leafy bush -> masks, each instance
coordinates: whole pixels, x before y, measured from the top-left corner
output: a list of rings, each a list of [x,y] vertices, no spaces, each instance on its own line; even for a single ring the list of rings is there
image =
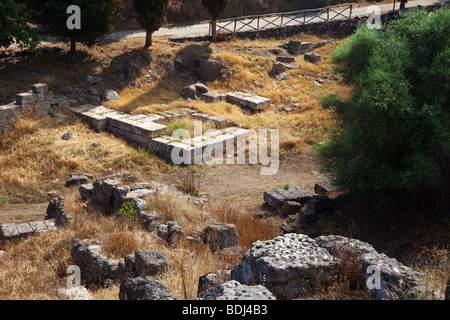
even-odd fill
[[[450,124],[448,115],[450,63],[450,10],[443,8],[428,16],[424,10],[412,10],[390,24],[385,31],[369,30],[366,25],[361,25],[353,36],[334,53],[333,60],[337,70],[357,86],[354,93],[348,101],[341,101],[331,98],[325,99],[335,113],[338,125],[331,140],[319,148],[319,154],[328,159],[329,169],[334,173],[337,183],[346,187],[350,191],[356,193],[374,194],[387,193],[398,190],[416,192],[430,186],[437,179],[448,162],[450,151]]]
[[[124,216],[129,218],[135,216],[135,203],[133,200],[132,202],[128,202],[123,204],[119,211]]]

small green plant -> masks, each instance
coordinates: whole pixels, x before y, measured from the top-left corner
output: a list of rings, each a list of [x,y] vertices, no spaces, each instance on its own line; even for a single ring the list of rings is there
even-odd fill
[[[283,187],[283,189],[288,190],[290,189],[290,185],[289,184],[285,184]]]
[[[0,200],[0,209],[7,201],[7,200],[3,198],[1,199]]]
[[[135,203],[133,200],[132,202],[128,202],[123,204],[119,211],[124,216],[129,218],[135,216]]]
[[[16,195],[17,197],[22,198],[24,197],[24,193],[20,192],[19,191]]]

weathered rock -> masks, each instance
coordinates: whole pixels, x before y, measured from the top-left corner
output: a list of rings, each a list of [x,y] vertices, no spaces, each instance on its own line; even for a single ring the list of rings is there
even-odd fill
[[[61,89],[61,93],[64,95],[71,95],[75,94],[75,90],[69,86],[67,86]]]
[[[275,296],[265,287],[261,285],[250,286],[244,285],[236,281],[231,280],[216,287],[207,292],[203,300],[276,300]]]
[[[196,89],[193,85],[189,85],[191,86],[184,87],[181,92],[181,96],[186,99],[190,99],[195,100],[197,97],[197,93]]]
[[[211,289],[219,285],[220,285],[220,280],[218,275],[214,273],[210,272],[206,274],[199,277],[197,295],[198,298],[204,298],[206,293]]]
[[[294,57],[286,56],[277,56],[276,59],[278,62],[287,63],[293,63],[295,62],[295,58]]]
[[[104,79],[95,77],[88,75],[87,75],[85,79],[85,81],[89,84],[93,84],[91,85],[97,84],[101,82],[102,82],[102,80]]]
[[[138,183],[134,183],[131,187],[131,191],[142,189],[150,189],[153,187],[147,182],[142,182]]]
[[[167,237],[167,243],[171,245],[175,244],[178,241],[182,238],[184,237],[184,233],[182,229],[178,224],[176,221],[169,221],[167,225],[168,236]]]
[[[154,279],[143,279],[139,277],[137,278],[128,278],[123,281],[120,287],[119,298],[121,300],[175,300],[175,298],[168,288],[163,285],[158,281]]]
[[[313,44],[309,42],[303,42],[300,40],[291,40],[287,45],[287,49],[289,53],[295,55],[302,54],[309,51],[313,49]]]
[[[101,287],[105,286],[109,283],[119,281],[123,278],[124,272],[123,262],[109,258],[106,256],[100,253],[102,242],[98,240],[86,239],[87,240],[76,241],[71,250],[71,257],[74,264],[80,268],[81,274],[81,279],[87,286],[92,284]]]
[[[203,94],[208,92],[210,90],[203,84],[201,83],[197,83],[193,85],[196,90],[196,94],[197,96],[201,96]]]
[[[316,63],[320,61],[321,59],[321,55],[313,52],[308,53],[304,54],[304,57],[305,61],[313,63]]]
[[[82,200],[85,201],[91,198],[92,197],[93,189],[93,184],[91,183],[87,183],[89,184],[82,184],[79,188],[79,192]]]
[[[62,137],[61,138],[61,139],[66,140],[70,140],[72,136],[73,135],[71,131],[69,130],[68,132],[64,133]]]
[[[143,74],[143,70],[136,64],[131,62],[125,64],[116,70],[116,73],[120,75],[123,79],[130,79],[141,76]]]
[[[55,223],[57,226],[61,226],[65,225],[70,222],[71,218],[70,214],[67,213],[64,208],[65,201],[64,197],[60,196],[51,200],[46,210],[46,215],[45,220],[47,220],[54,219]]]
[[[93,300],[92,296],[90,294],[86,288],[82,286],[75,286],[77,287],[67,288],[63,288],[59,290],[58,291],[58,295],[64,299],[67,300]]]
[[[108,89],[103,91],[102,100],[103,101],[108,102],[112,102],[116,101],[120,99],[120,97],[117,92],[113,90]]]
[[[148,276],[154,277],[160,272],[165,270],[169,264],[169,260],[165,257],[163,253],[157,250],[135,250],[135,263],[136,271],[140,276],[144,278]]]
[[[279,299],[289,299],[297,297],[302,294],[308,294],[308,290],[318,283],[327,284],[337,274],[338,268],[338,264],[337,259],[326,250],[318,245],[316,241],[303,234],[290,234],[277,237],[272,240],[254,242],[251,249],[244,254],[242,263],[235,267],[231,274],[231,279],[247,285],[253,284],[256,285],[262,284]]]
[[[317,194],[326,194],[329,192],[339,191],[337,190],[339,189],[330,182],[332,181],[322,181],[315,183],[314,190],[314,192]]]
[[[207,226],[203,232],[203,242],[209,246],[212,251],[216,251],[237,246],[239,243],[239,237],[236,230],[236,226],[232,224],[225,224],[215,223],[217,224]]]
[[[285,201],[281,209],[281,215],[282,217],[286,217],[291,215],[299,213],[302,209],[302,207],[303,207],[301,203],[294,201]]]
[[[322,212],[327,211],[330,209],[331,201],[329,197],[325,195],[317,195],[308,201],[308,207],[312,209],[316,212],[318,213]]]
[[[350,255],[356,258],[365,274],[365,280],[367,281],[374,271],[367,268],[371,267],[376,268],[380,271],[379,287],[375,286],[371,291],[377,300],[397,298],[399,296],[401,297],[424,280],[424,275],[400,263],[395,259],[379,253],[369,244],[356,239],[350,239],[345,237],[332,235],[333,236],[321,236],[315,239],[318,245],[339,258],[344,259]]]
[[[80,185],[85,184],[88,182],[88,178],[86,175],[73,173],[72,174],[71,173],[66,181],[65,186],[65,187],[69,187],[75,185]]]
[[[88,204],[95,206],[100,209],[106,214],[114,214],[113,208],[115,208],[116,201],[113,194],[114,188],[119,187],[120,181],[113,179],[105,179],[103,180],[97,180],[93,182],[93,187],[91,200]],[[116,205],[119,206],[119,204]]]
[[[297,188],[292,188],[288,190],[282,189],[277,189],[264,192],[263,197],[264,197],[264,201],[268,203],[268,204],[276,209],[281,209],[283,205],[286,201],[294,201],[298,202],[302,204],[310,200],[314,195],[311,191],[301,187],[295,187]]]
[[[310,208],[307,208],[299,213],[300,221],[307,223],[312,223],[317,221],[318,219],[318,215],[316,211]]]
[[[226,95],[213,92],[206,92],[208,93],[204,93],[200,96],[202,100],[209,103],[213,103],[225,100],[226,96]]]

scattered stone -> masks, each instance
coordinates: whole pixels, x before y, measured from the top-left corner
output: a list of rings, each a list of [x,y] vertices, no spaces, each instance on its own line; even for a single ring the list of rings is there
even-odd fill
[[[354,257],[360,263],[365,275],[365,282],[371,274],[366,273],[368,266],[379,268],[380,274],[380,286],[372,289],[371,291],[375,298],[379,300],[396,298],[405,294],[412,289],[424,281],[424,275],[400,263],[395,259],[379,253],[369,244],[356,239],[352,239],[340,236],[330,235],[332,236],[321,236],[315,239],[318,245],[337,257],[341,259],[345,259],[350,256]]]
[[[239,237],[236,230],[236,226],[232,224],[225,224],[215,223],[217,224],[207,226],[203,232],[203,242],[210,247],[211,250],[215,252],[223,249],[238,246],[239,242]]]
[[[65,86],[67,87],[62,88],[61,93],[64,95],[71,95],[75,94],[75,90],[69,86]]]
[[[63,226],[69,223],[71,219],[71,216],[65,211],[64,207],[65,201],[64,197],[60,196],[51,200],[46,210],[46,213],[45,220],[49,220],[53,219],[55,223],[58,227]]]
[[[107,89],[103,91],[102,100],[102,101],[107,102],[112,102],[116,101],[120,99],[120,97],[116,91]]]
[[[75,185],[79,185],[86,184],[88,181],[88,176],[89,175],[72,173],[72,175],[71,173],[66,181],[65,186],[65,187],[69,187]],[[92,178],[94,177],[91,174]]]
[[[135,78],[140,76],[144,73],[142,69],[136,64],[135,63],[129,62],[117,69],[116,72],[118,74],[124,79],[130,79]]]
[[[225,100],[226,96],[224,94],[220,94],[213,92],[202,93],[201,98],[202,100],[208,103],[213,103]]]
[[[93,183],[88,183],[90,184],[84,184],[80,185],[79,190],[80,195],[82,200],[85,201],[91,198],[93,193]]]
[[[339,190],[338,187],[334,186],[331,181],[322,181],[315,183],[314,190],[314,192],[317,194],[322,194],[324,195],[328,193],[329,192],[334,192]]]
[[[313,63],[316,63],[320,61],[321,59],[321,55],[313,52],[309,53],[304,54],[304,57],[305,61]]]
[[[308,223],[312,223],[317,221],[318,220],[318,216],[316,211],[310,208],[307,208],[299,213],[300,220],[303,222]]]
[[[286,56],[277,56],[276,59],[278,62],[287,63],[293,63],[295,62],[295,58],[294,57]]]
[[[185,87],[184,87],[181,92],[181,96],[186,99],[190,99],[194,100],[197,99],[197,92],[196,88],[192,85],[189,86]]]
[[[203,94],[209,92],[209,90],[204,84],[200,83],[197,83],[193,85],[196,90],[196,94],[197,96],[201,96]]]
[[[102,147],[100,146],[102,145],[101,142],[97,141],[94,141],[91,145],[91,147],[96,148]]]
[[[282,189],[277,189],[269,191],[264,192],[264,201],[276,209],[281,209],[286,201],[293,201],[298,202],[302,204],[310,200],[314,195],[312,192],[302,187],[295,187],[297,188],[292,188],[288,190]]]
[[[88,92],[90,95],[94,95],[94,96],[98,95],[98,91],[96,89],[92,88],[91,87],[88,91]]]
[[[331,201],[329,197],[325,195],[317,195],[308,201],[308,207],[318,213],[322,212],[327,211],[330,209]]]
[[[155,250],[135,250],[135,267],[137,272],[140,276],[144,278],[148,276],[154,277],[160,272],[165,270],[169,264],[169,261],[164,255],[161,251]]]
[[[62,137],[60,138],[64,140],[69,140],[71,139],[73,135],[71,131],[69,130],[68,132],[64,133]]]
[[[231,280],[216,287],[207,292],[203,300],[276,300],[275,296],[265,287],[261,285],[255,285],[249,286],[241,284],[235,280]]]
[[[137,278],[128,278],[123,281],[120,287],[119,298],[121,300],[175,300],[175,298],[168,288],[163,285],[158,281],[154,279],[144,279],[139,277]]]
[[[139,183],[134,183],[131,188],[131,191],[142,189],[150,189],[152,188],[150,184],[147,182],[141,182]]]
[[[325,249],[319,246],[316,241],[303,234],[290,234],[277,237],[272,240],[254,242],[251,249],[244,254],[242,263],[235,267],[231,274],[231,279],[246,285],[263,285],[279,299],[289,299],[298,297],[304,294],[308,294],[309,289],[314,287],[318,283],[325,284],[329,283],[337,273],[338,269],[338,262],[336,258]]]
[[[75,286],[77,287],[67,288],[63,288],[59,290],[58,291],[58,295],[64,299],[67,300],[93,300],[92,296],[90,294],[86,288],[82,286]]]
[[[271,101],[270,99],[251,94],[247,93],[239,92],[232,93],[227,93],[226,98],[227,102],[238,105],[241,107],[251,109],[255,111],[258,111],[266,109],[270,106]]]
[[[281,209],[281,216],[283,217],[287,217],[291,215],[299,213],[302,209],[303,205],[301,203],[294,201],[285,201]]]
[[[210,272],[206,274],[199,277],[197,295],[198,298],[204,298],[206,293],[211,289],[221,284],[221,282],[218,275],[214,273]]]
[[[100,78],[94,77],[93,76],[87,75],[85,79],[86,82],[92,85],[99,84],[104,79]]]

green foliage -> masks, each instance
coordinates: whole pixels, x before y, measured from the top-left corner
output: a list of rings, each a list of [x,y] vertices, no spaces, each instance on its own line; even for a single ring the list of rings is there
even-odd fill
[[[283,187],[283,189],[288,190],[290,189],[290,185],[289,184],[285,184]]]
[[[1,198],[0,201],[0,209],[7,201],[7,200],[3,198]]]
[[[42,27],[48,35],[56,36],[64,41],[79,42],[91,46],[100,38],[109,32],[116,10],[115,0],[74,0],[70,1],[62,0],[23,0],[27,2],[34,21]],[[81,29],[68,30],[67,26],[67,20],[70,16],[67,12],[67,8],[71,5],[76,5],[80,7],[81,11]]]
[[[337,69],[356,85],[356,89],[350,100],[342,101],[330,97],[325,100],[335,113],[338,125],[333,137],[327,144],[319,147],[319,154],[329,159],[328,167],[334,174],[338,183],[354,193],[379,194],[402,190],[410,193],[422,190],[435,182],[448,162],[450,154],[450,126],[448,105],[450,88],[450,10],[443,8],[428,17],[423,10],[413,10],[390,24],[385,32],[368,29],[365,25],[361,25],[353,36],[337,50],[333,57]]]
[[[122,215],[129,218],[134,216],[135,214],[135,203],[133,200],[132,202],[128,202],[123,204],[119,211]]]
[[[147,30],[156,31],[163,25],[167,11],[169,7],[169,0],[133,0],[133,4],[137,15],[137,19],[141,27]]]
[[[39,33],[29,26],[30,18],[23,1],[7,0],[2,0],[0,3],[0,47],[8,47],[16,41],[21,48],[26,47],[33,49],[39,44],[41,39]]]

